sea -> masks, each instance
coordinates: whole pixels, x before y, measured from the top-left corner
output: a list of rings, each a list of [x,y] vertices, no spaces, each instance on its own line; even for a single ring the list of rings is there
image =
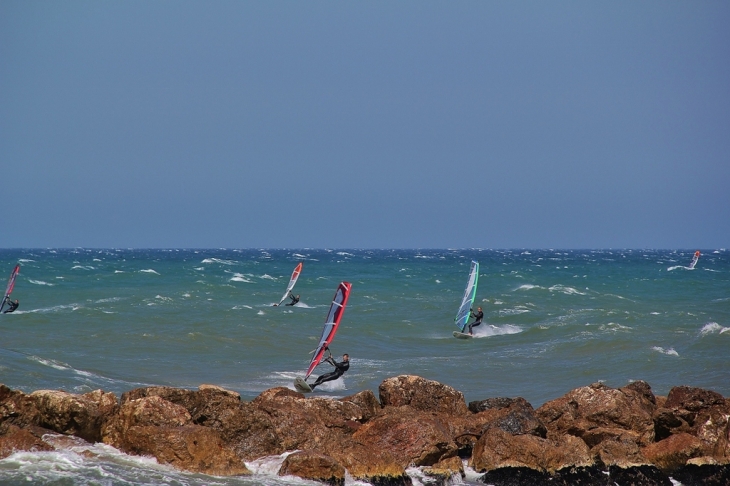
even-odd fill
[[[342,378],[318,387],[316,396],[339,398],[369,389],[376,393],[385,378],[407,374],[441,382],[462,392],[467,402],[494,397],[523,397],[536,408],[576,388],[598,382],[618,388],[640,379],[649,383],[655,395],[666,395],[673,386],[684,385],[706,388],[730,397],[730,250],[704,248],[695,269],[688,268],[696,248],[677,250],[613,249],[594,250],[380,249],[76,249],[0,249],[0,289],[18,262],[22,267],[11,297],[21,304],[14,313],[0,315],[0,384],[28,393],[45,388],[80,394],[99,389],[120,395],[134,388],[159,385],[193,389],[211,383],[237,392],[247,401],[271,387],[293,387],[293,379],[304,374],[319,339],[335,291],[342,280],[353,284],[349,301],[331,350],[334,355],[350,354],[351,368]],[[91,446],[92,454],[81,452],[89,446],[67,444],[53,452],[18,452],[0,461],[0,484],[97,485],[304,485],[316,483],[275,474],[284,457],[269,457],[247,464],[254,476],[230,478],[180,472],[151,458],[127,455],[102,443]],[[463,297],[472,259],[481,263],[475,307],[482,306],[485,317],[471,340],[454,339],[454,318]],[[295,306],[272,306],[281,300],[294,267],[301,261],[304,268],[293,292],[302,300]],[[477,474],[469,469],[466,480],[454,478],[454,484],[476,484]],[[419,469],[408,469],[415,485],[427,484]],[[326,363],[313,374],[332,370]],[[348,484],[362,484],[348,477]]]

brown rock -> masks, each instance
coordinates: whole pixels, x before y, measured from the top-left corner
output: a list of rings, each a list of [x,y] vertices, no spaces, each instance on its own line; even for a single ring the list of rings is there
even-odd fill
[[[631,436],[627,437],[619,436],[606,439],[602,441],[592,448],[590,452],[599,462],[605,466],[616,466],[624,469],[648,464],[648,462],[641,453],[639,446]]]
[[[537,416],[548,429],[548,433],[557,435],[568,434],[583,438],[592,446],[610,437],[626,436],[626,432],[633,436],[639,445],[645,445],[651,443],[654,437],[654,423],[652,419],[655,404],[647,394],[643,386],[635,385],[615,390],[599,383],[573,390],[561,398],[548,402],[537,410]]]
[[[345,482],[345,468],[332,458],[326,455],[311,451],[302,451],[288,455],[285,459],[278,473],[281,476],[290,475],[299,477],[305,479],[323,482],[335,486],[344,486]]]
[[[64,434],[77,436],[91,442],[101,441],[101,428],[103,424],[117,409],[117,400],[115,395],[98,390],[82,395],[71,394],[63,391],[39,390],[30,394],[29,399],[34,403],[38,413],[36,425]]]
[[[379,386],[380,403],[384,406],[391,406],[396,407],[408,405],[417,410],[457,416],[465,415],[468,411],[463,394],[449,386],[417,376],[407,375],[385,379]]]
[[[360,407],[361,415],[358,421],[363,422],[369,420],[378,414],[382,408],[379,401],[371,390],[366,390],[358,393],[341,399],[341,401],[353,403]]]
[[[458,449],[455,443],[451,439],[449,430],[437,416],[417,411],[409,406],[394,408],[386,408],[381,414],[358,429],[353,435],[353,440],[370,448],[389,453],[403,469],[411,464],[418,466],[431,466],[445,459],[456,456]]]
[[[23,429],[11,424],[0,424],[0,460],[18,451],[49,451],[55,449],[50,445],[26,429]]]
[[[205,427],[194,425],[184,426],[132,426],[125,432],[125,442],[127,446],[123,451],[134,454],[154,456],[158,462],[171,465],[182,470],[222,476],[250,474],[244,463],[232,450],[225,448],[218,434],[213,430]]]
[[[668,473],[678,469],[686,464],[689,459],[705,455],[703,452],[703,443],[698,438],[686,433],[680,433],[669,437],[659,442],[647,446],[642,449],[642,454],[653,464],[661,470]]]
[[[594,462],[585,443],[578,438],[570,435],[565,435],[554,440],[544,439],[531,435],[512,435],[498,428],[488,430],[475,444],[471,462],[473,468],[479,472],[508,467],[520,468],[525,467],[539,471],[552,473],[559,469],[571,466],[584,467],[592,466]]]
[[[126,401],[120,408],[119,412],[108,420],[102,430],[102,438],[103,442],[125,451],[134,449],[137,445],[127,436],[132,427],[146,426],[155,427],[165,426],[170,427],[179,427],[191,424],[192,421],[190,415],[182,406],[174,404],[158,396],[149,396],[147,397]]]

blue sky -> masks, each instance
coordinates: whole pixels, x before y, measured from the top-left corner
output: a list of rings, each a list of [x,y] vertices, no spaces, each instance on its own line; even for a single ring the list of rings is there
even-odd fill
[[[0,2],[0,163],[4,203],[0,247],[453,248],[726,248],[730,239],[730,2],[428,2],[62,1],[6,1]]]

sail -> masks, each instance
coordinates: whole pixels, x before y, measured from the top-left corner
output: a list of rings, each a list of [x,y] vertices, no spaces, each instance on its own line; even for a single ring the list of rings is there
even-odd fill
[[[309,377],[322,360],[326,349],[332,341],[337,331],[348,300],[351,287],[351,284],[347,282],[341,282],[335,294],[323,328],[322,335],[306,373],[305,380]]]
[[[476,293],[479,273],[479,263],[475,261],[472,261],[469,277],[462,301],[456,316],[455,321],[456,326],[463,332],[470,316],[471,310]]]
[[[283,296],[278,305],[281,305],[287,298],[289,294],[294,287],[298,279],[301,272],[303,265],[301,261],[296,267],[293,272],[286,290]]]
[[[0,306],[0,313],[5,305],[5,304],[13,290],[16,279],[20,269],[20,265],[18,263],[11,273],[2,302]]]
[[[694,269],[697,263],[700,256],[700,251],[696,251],[694,254],[693,258],[689,266],[690,269]]]

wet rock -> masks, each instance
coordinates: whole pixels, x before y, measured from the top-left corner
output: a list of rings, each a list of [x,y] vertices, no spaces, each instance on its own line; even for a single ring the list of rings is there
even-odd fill
[[[465,415],[468,411],[463,394],[449,386],[417,376],[409,375],[400,376],[386,379],[379,385],[379,395],[382,406],[400,407],[408,404],[415,409],[421,411],[450,415]]]
[[[625,468],[614,466],[609,468],[609,475],[611,483],[620,486],[673,486],[669,477],[657,468],[648,465]]]
[[[0,424],[0,459],[7,457],[16,452],[21,451],[29,451],[33,452],[40,451],[49,451],[54,449],[52,445],[48,444],[39,437],[28,430],[8,423]]]
[[[278,473],[281,476],[290,475],[310,480],[318,481],[335,486],[344,486],[345,482],[345,468],[331,457],[317,452],[309,451],[302,451],[288,455],[284,461]]]
[[[550,480],[550,475],[545,472],[522,466],[508,466],[489,471],[478,479],[479,481],[489,485],[498,486],[507,486],[546,485]]]
[[[726,486],[730,484],[730,465],[686,465],[673,472],[671,476],[675,480],[680,482],[684,486]]]
[[[242,475],[250,473],[243,462],[232,450],[224,448],[223,443],[219,436],[214,430],[196,425],[186,425],[182,426],[132,426],[125,432],[125,452],[138,455],[149,455],[155,457],[158,462],[171,465],[182,470],[220,476]]]
[[[464,479],[465,475],[462,462],[459,457],[455,456],[440,461],[432,466],[424,467],[422,469],[423,473],[428,479],[423,481],[426,484],[440,486],[447,486],[453,483],[452,478],[457,475]]]

